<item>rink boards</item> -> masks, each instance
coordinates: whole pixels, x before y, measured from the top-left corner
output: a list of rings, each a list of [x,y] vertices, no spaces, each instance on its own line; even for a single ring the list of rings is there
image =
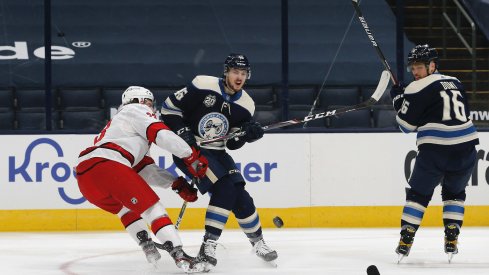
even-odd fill
[[[247,145],[240,150],[230,152],[238,163],[247,183],[247,190],[252,194],[264,227],[273,227],[272,218],[279,215],[284,221],[286,227],[383,227],[398,226],[405,197],[405,188],[416,156],[415,135],[398,133],[313,133],[309,134],[267,134],[262,140]],[[72,167],[76,165],[78,153],[93,142],[94,135],[0,135],[0,142],[5,145],[0,155],[0,221],[0,231],[59,230],[104,230],[123,229],[117,217],[97,209],[85,200],[78,189]],[[478,147],[478,163],[467,189],[465,225],[489,226],[489,158],[489,133],[479,133],[481,143]],[[189,204],[182,223],[182,229],[203,229],[205,209],[209,195],[201,195],[197,202]],[[441,209],[440,188],[438,187],[423,221],[423,225],[441,226]],[[156,189],[166,207],[174,222],[182,203],[181,199],[170,190]],[[153,145],[151,153],[157,164],[178,173],[169,154]],[[237,227],[236,221],[232,217],[227,227]]]

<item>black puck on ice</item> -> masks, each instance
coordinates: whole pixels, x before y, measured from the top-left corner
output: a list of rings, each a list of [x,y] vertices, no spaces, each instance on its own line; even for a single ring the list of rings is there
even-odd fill
[[[368,265],[367,271],[367,275],[380,275],[378,268],[374,265],[370,265],[369,267]]]
[[[282,219],[280,217],[276,216],[277,217],[273,218],[273,222],[274,224],[277,228],[281,228],[284,224]]]

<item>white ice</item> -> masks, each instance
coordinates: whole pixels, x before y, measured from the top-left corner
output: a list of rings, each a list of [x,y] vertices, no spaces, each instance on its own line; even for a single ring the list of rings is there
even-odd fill
[[[399,264],[394,250],[399,238],[399,228],[377,229],[265,229],[264,235],[267,243],[278,252],[277,268],[272,267],[251,254],[251,247],[244,234],[237,230],[225,230],[219,241],[225,248],[218,248],[218,265],[208,274],[342,274],[367,274],[366,270],[369,265],[376,265],[382,275],[389,274],[428,274],[433,275],[464,274],[489,274],[489,228],[464,227],[459,238],[459,247],[460,253],[454,256],[452,263],[448,263],[447,256],[443,251],[443,228],[421,228],[418,232],[410,255]],[[119,274],[185,274],[175,266],[166,252],[162,252],[162,258],[157,269],[147,263],[142,252],[126,232],[70,233],[0,233],[0,274]],[[182,231],[181,235],[186,251],[192,255],[197,254],[202,239],[202,231]]]

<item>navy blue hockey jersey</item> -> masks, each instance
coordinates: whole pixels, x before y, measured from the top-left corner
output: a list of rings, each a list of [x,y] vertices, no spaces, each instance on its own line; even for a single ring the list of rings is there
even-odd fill
[[[404,93],[404,100],[396,118],[401,130],[406,133],[417,130],[417,145],[420,149],[425,147],[432,146],[438,147],[449,145],[457,147],[469,144],[479,144],[476,128],[468,117],[469,110],[465,91],[460,81],[456,78],[436,73],[416,81],[414,81],[407,86]]]
[[[200,75],[195,77],[189,85],[170,96],[163,102],[161,112],[163,121],[173,130],[176,131],[185,127],[189,127],[198,141],[224,136],[229,133],[238,130],[243,123],[252,119],[255,108],[254,100],[243,90],[231,95],[225,94],[223,79],[211,76]],[[225,142],[221,141],[202,146],[204,148],[225,150]]]

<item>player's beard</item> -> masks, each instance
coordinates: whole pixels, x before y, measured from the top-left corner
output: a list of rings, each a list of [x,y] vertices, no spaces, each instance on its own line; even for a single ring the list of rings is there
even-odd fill
[[[244,81],[240,83],[242,84],[236,84],[232,82],[228,79],[226,79],[226,84],[227,88],[233,92],[233,94],[240,91],[242,88],[244,84]]]

